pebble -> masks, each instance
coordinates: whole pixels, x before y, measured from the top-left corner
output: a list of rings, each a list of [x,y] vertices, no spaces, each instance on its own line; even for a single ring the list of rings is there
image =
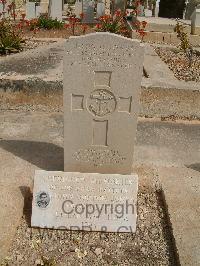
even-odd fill
[[[194,53],[193,57],[192,64],[193,65],[189,66],[189,61],[184,52],[180,50],[177,53],[177,49],[171,48],[156,47],[155,50],[160,57],[168,66],[173,72],[176,78],[180,80],[189,81],[200,82],[200,56],[196,53]]]
[[[97,256],[100,256],[102,253],[102,249],[100,248],[96,248],[94,252]]]

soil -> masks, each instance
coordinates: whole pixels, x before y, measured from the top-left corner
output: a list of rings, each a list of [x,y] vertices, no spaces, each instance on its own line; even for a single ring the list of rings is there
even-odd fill
[[[44,38],[68,38],[73,35],[72,32],[73,31],[69,28],[65,29],[53,29],[49,30],[41,29],[35,33],[32,31],[26,31],[25,30],[24,35],[27,39],[27,37]],[[84,34],[83,29],[81,26],[77,26],[75,29],[75,36],[83,35]],[[87,25],[86,24],[87,28],[85,33],[87,34],[90,33],[95,32],[94,27],[95,26]]]
[[[191,66],[189,60],[184,52],[178,49],[174,49],[158,47],[159,48],[155,48],[155,50],[160,57],[169,67],[173,72],[176,78],[180,80],[200,82],[200,53],[196,52],[193,53],[192,61]]]

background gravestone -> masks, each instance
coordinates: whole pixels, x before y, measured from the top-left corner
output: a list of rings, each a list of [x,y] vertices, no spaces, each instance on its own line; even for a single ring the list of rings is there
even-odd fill
[[[84,16],[83,19],[83,23],[94,23],[94,1],[90,0],[83,0],[83,12]]]
[[[191,33],[194,34],[195,34],[195,31],[196,27],[200,27],[200,4],[199,7],[198,5],[192,14],[191,17]]]
[[[77,17],[80,17],[80,15],[82,12],[82,0],[76,0],[75,5],[75,11],[74,12]]]
[[[126,2],[123,0],[114,0],[113,3],[113,11],[112,9],[113,13],[113,14],[118,10],[122,10],[120,11],[124,12],[126,8]]]
[[[108,173],[130,174],[132,171],[134,142],[136,134],[137,120],[139,108],[139,94],[141,85],[143,62],[143,48],[138,41],[134,41],[118,35],[107,33],[96,33],[80,37],[71,38],[67,41],[64,62],[64,125],[65,129],[64,138],[64,163],[65,171],[70,172]]]
[[[97,3],[97,12],[96,17],[98,18],[105,15],[105,3],[101,2],[103,1],[101,0]]]
[[[52,17],[54,19],[58,19],[56,20],[62,21],[62,0],[51,0],[50,3],[49,9],[50,11],[50,17]]]
[[[26,4],[26,18],[29,19],[33,19],[39,17],[40,13],[40,6],[38,2],[29,2],[29,0]]]

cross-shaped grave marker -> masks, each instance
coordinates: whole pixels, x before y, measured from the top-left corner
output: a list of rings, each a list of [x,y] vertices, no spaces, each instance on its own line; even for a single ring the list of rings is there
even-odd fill
[[[107,33],[99,33],[76,38],[72,38],[68,41],[64,65],[64,91],[65,121],[65,171],[93,172],[106,173],[122,173],[126,174],[131,173],[133,160],[133,151],[139,105],[139,92],[142,74],[143,50],[137,41],[133,41],[123,37]]]

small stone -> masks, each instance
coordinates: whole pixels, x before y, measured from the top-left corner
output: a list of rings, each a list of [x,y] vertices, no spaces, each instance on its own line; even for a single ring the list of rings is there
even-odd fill
[[[35,265],[41,266],[39,265],[44,265],[44,263],[41,259],[37,259],[35,262]]]
[[[19,261],[23,259],[23,256],[21,255],[17,255],[16,258],[17,261]]]
[[[102,249],[100,248],[96,248],[94,252],[97,256],[100,256],[102,253]]]

